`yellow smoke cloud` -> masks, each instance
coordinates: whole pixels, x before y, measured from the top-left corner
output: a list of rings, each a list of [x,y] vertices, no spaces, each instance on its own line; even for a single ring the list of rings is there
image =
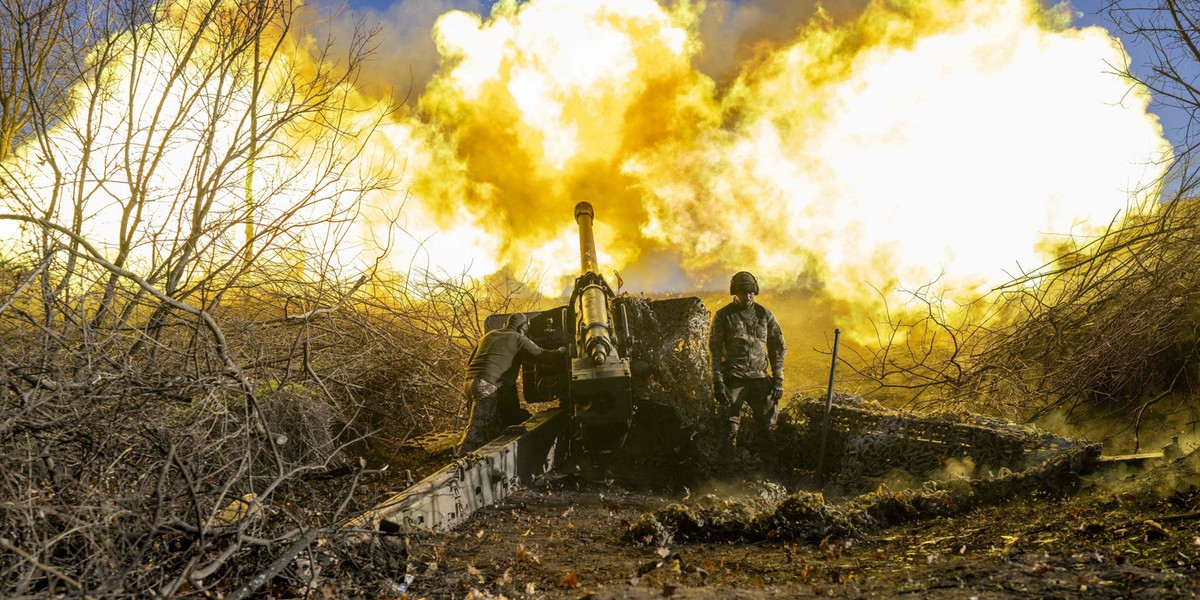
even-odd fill
[[[442,64],[404,124],[418,133],[405,147],[421,166],[408,163],[407,206],[445,251],[427,252],[431,264],[452,271],[469,265],[479,275],[507,266],[541,272],[544,291],[558,293],[579,268],[571,206],[583,199],[597,208],[597,238],[603,267],[651,273],[657,269],[685,274],[693,285],[719,287],[731,271],[749,268],[774,288],[817,282],[836,295],[852,299],[895,284],[918,285],[940,276],[943,287],[961,290],[1003,279],[1003,270],[1040,265],[1045,235],[1089,232],[1126,206],[1130,191],[1159,177],[1169,150],[1145,93],[1112,74],[1110,65],[1125,62],[1124,50],[1100,28],[1072,29],[1069,7],[1046,9],[1034,0],[939,0],[871,3],[854,19],[839,25],[819,10],[794,36],[742,63],[732,85],[720,85],[698,69],[704,5],[687,1],[666,7],[653,0],[501,2],[486,19],[463,11],[443,14],[433,31]],[[631,289],[656,291],[663,282],[626,280]]]
[[[1123,49],[1100,28],[1073,29],[1069,8],[1047,9],[1034,0],[943,0],[872,2],[849,20],[811,7],[787,10],[779,22],[808,18],[795,32],[726,2],[661,4],[654,0],[504,0],[486,17],[454,9],[443,13],[429,33],[440,61],[418,101],[374,130],[362,156],[361,177],[393,170],[403,176],[399,189],[371,197],[362,229],[366,238],[391,241],[391,267],[484,275],[507,269],[530,274],[544,292],[558,294],[579,271],[577,236],[570,209],[581,199],[595,204],[601,266],[622,271],[632,291],[721,289],[731,271],[751,269],[770,290],[819,286],[836,297],[857,300],[897,284],[918,285],[942,275],[941,286],[960,291],[1003,279],[1003,269],[1040,264],[1047,234],[1087,233],[1125,207],[1131,191],[1159,177],[1170,153],[1145,93],[1110,72],[1125,61]],[[260,219],[290,206],[284,187],[304,187],[305,167],[262,158],[257,179]],[[184,143],[168,157],[158,188],[165,203],[180,203],[190,188],[178,184],[197,152]],[[720,52],[712,19],[719,13],[738,34],[738,52]],[[309,70],[307,40],[298,39],[281,66]],[[102,228],[123,199],[103,192],[93,222]],[[341,90],[347,106],[367,108],[374,91]],[[299,132],[290,156],[304,156],[315,141]],[[234,214],[246,201],[235,191],[220,204]],[[424,13],[460,4],[455,0],[424,0]],[[141,80],[150,86],[161,74],[152,63]],[[745,42],[748,31],[771,29],[758,43]],[[191,31],[185,12],[171,31]],[[709,77],[714,59],[729,73]],[[120,138],[118,125],[105,124],[105,133]],[[838,2],[841,17],[855,2]],[[370,259],[355,246],[353,259]]]
[[[637,234],[629,229],[645,217],[633,180],[620,174],[620,162],[652,137],[665,138],[680,135],[671,129],[687,116],[715,121],[715,112],[704,89],[709,83],[691,69],[687,12],[669,14],[651,1],[588,3],[554,1],[498,8],[500,14],[485,24],[468,13],[449,13],[439,21],[435,33],[447,67],[434,80],[421,100],[422,115],[442,131],[461,163],[450,165],[454,175],[465,178],[455,190],[457,197],[439,198],[428,204],[452,211],[464,204],[477,208],[480,225],[504,240],[506,257],[517,263],[528,259],[557,275],[578,267],[576,259],[556,268],[562,257],[579,254],[572,244],[571,208],[576,200],[593,200],[607,224],[626,223],[617,232],[621,238]],[[604,230],[598,231],[600,246],[618,265],[637,258],[637,236],[624,243]],[[442,171],[413,172],[415,194],[424,198],[424,190],[448,185]]]
[[[295,274],[324,265],[350,265],[361,271],[360,243],[328,256],[311,256],[350,237],[345,216],[352,213],[357,188],[375,186],[379,172],[390,169],[397,150],[390,142],[403,124],[388,124],[361,154],[355,140],[366,140],[383,116],[384,104],[366,102],[351,88],[311,60],[311,41],[284,30],[279,19],[268,20],[258,36],[264,49],[278,50],[279,59],[255,63],[249,46],[238,45],[253,36],[243,5],[230,0],[216,0],[212,3],[164,2],[155,7],[154,19],[98,42],[89,59],[90,70],[71,91],[74,107],[50,122],[45,138],[18,148],[1,168],[6,181],[0,199],[0,211],[34,215],[74,229],[107,257],[154,279],[170,257],[204,255],[213,266],[223,266],[230,257],[243,255],[248,220],[270,227],[274,235],[255,244],[265,261],[292,267]],[[22,229],[15,221],[0,222],[1,254],[25,252]],[[252,176],[247,177],[252,106],[262,117]],[[249,74],[261,68],[261,90],[255,106]],[[318,108],[309,103],[299,106],[303,93],[328,100]],[[129,237],[123,251],[117,242],[123,229]],[[200,267],[189,274],[198,278],[205,274]],[[300,115],[284,121],[278,114]]]

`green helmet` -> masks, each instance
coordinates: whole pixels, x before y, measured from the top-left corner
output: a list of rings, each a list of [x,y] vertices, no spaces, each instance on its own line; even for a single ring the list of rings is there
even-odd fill
[[[522,313],[512,313],[507,319],[505,325],[506,328],[511,330],[518,331],[528,323],[528,318]]]
[[[759,294],[759,286],[757,280],[754,275],[746,271],[740,271],[732,276],[730,283],[730,294],[735,294],[747,292]]]

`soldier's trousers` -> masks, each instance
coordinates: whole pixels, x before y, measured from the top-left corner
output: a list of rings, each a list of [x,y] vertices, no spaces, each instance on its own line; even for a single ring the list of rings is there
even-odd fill
[[[726,443],[731,446],[736,446],[737,438],[741,420],[742,407],[746,404],[750,408],[763,444],[764,459],[773,460],[775,451],[773,430],[779,414],[778,403],[771,400],[773,388],[772,380],[768,378],[756,378],[752,379],[730,378],[725,381],[731,402],[725,406],[726,430]]]
[[[498,386],[482,378],[471,378],[464,383],[464,393],[467,399],[469,412],[468,423],[463,433],[456,451],[456,456],[462,456],[475,450],[499,434],[501,425],[498,415]]]

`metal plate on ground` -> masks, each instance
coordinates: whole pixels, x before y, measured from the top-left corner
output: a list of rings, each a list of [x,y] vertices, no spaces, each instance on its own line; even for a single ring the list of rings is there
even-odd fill
[[[345,528],[378,531],[446,531],[464,522],[476,510],[496,503],[508,496],[514,486],[553,469],[558,439],[563,429],[564,417],[559,409],[538,412],[522,425],[510,427],[506,433],[467,456],[452,463],[345,524]]]

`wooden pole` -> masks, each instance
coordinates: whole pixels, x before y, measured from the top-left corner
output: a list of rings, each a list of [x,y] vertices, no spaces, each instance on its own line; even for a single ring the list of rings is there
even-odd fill
[[[840,333],[840,329],[835,329],[835,336],[832,349],[832,357],[828,383],[828,388],[824,413],[821,427],[818,458],[816,470],[816,477],[818,485],[824,486],[824,467],[830,415],[834,390],[835,376]]]

